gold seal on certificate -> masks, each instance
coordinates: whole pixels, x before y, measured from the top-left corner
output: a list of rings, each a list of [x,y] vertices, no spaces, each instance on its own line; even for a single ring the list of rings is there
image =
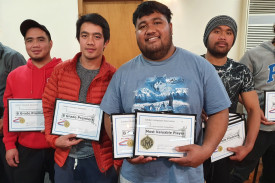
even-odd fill
[[[70,122],[66,120],[64,122],[64,127],[68,128],[70,126]]]
[[[151,139],[148,135],[142,139],[140,145],[141,143],[141,146],[147,150],[151,148],[154,144],[154,142],[152,138]]]
[[[128,147],[133,147],[134,143],[135,142],[131,139],[128,139],[127,144]]]
[[[218,146],[218,152],[220,152],[224,149],[223,148],[222,146]]]
[[[19,121],[21,124],[25,123],[25,119],[21,117],[20,117]]]

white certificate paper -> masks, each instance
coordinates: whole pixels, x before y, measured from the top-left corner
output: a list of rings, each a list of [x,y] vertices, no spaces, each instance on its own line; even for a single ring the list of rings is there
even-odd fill
[[[184,153],[176,151],[174,147],[188,145],[194,143],[195,121],[195,115],[175,114],[152,113],[142,112],[137,112],[136,115],[135,145],[134,154],[136,156],[142,155],[146,156],[159,157],[183,157]]]
[[[269,121],[275,121],[275,91],[266,91],[265,94],[265,116],[268,120]]]
[[[34,131],[39,131],[44,130],[45,126],[44,125],[44,118],[42,104],[42,100],[40,99],[8,99],[8,105],[9,127],[9,131],[12,132]]]
[[[114,159],[125,158],[129,158],[133,157],[134,136],[135,122],[135,114],[113,114],[111,115],[112,123],[112,127],[113,143]]]
[[[229,156],[233,154],[233,152],[227,150],[228,147],[235,147],[243,145],[245,137],[245,120],[241,119],[240,121],[235,123],[231,124],[228,125],[228,128],[223,138],[218,146],[214,152],[211,157],[211,162],[214,162],[221,159]]]
[[[77,134],[77,138],[81,138],[86,139],[97,141],[99,140],[101,127],[102,122],[103,112],[98,105],[89,104],[63,100],[57,99],[56,101],[52,129],[52,134],[58,135]]]

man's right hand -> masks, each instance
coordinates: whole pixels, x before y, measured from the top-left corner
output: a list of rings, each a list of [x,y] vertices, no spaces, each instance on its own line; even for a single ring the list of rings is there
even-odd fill
[[[17,149],[15,148],[13,149],[9,149],[11,150],[6,151],[6,160],[9,166],[14,167],[18,167],[19,161],[19,154]]]
[[[261,123],[265,125],[274,125],[275,123],[275,122],[268,121],[268,120],[265,116],[263,111],[261,109]]]
[[[61,136],[56,139],[55,144],[56,147],[64,149],[68,149],[72,147],[72,146],[77,144],[81,142],[84,139],[76,139],[76,136],[78,135],[74,134],[70,134],[62,136]]]
[[[127,159],[128,162],[132,164],[144,164],[149,162],[157,160],[155,159],[157,158],[150,157],[146,157],[146,158],[143,156],[138,156],[138,157],[130,159]]]

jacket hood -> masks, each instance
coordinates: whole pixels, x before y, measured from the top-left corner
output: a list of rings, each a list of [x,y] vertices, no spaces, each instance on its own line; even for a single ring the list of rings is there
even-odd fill
[[[269,49],[274,51],[275,53],[275,47],[272,43],[272,41],[265,41],[267,42],[263,42],[261,45],[265,46],[263,47],[268,47]]]
[[[62,62],[63,61],[59,58],[55,58],[55,57],[51,60],[53,61],[51,61],[45,65],[41,68],[37,68],[32,62],[31,58],[28,59],[27,64],[28,67],[33,70],[38,69],[44,69],[46,70],[54,68],[57,64]]]

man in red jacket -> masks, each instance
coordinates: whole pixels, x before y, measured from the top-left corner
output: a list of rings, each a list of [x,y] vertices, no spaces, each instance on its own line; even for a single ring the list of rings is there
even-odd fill
[[[50,178],[53,183],[54,173],[53,164],[54,166],[53,155],[54,151],[46,141],[44,132],[40,131],[26,131],[16,132],[9,130],[8,125],[9,122],[8,99],[41,99],[46,84],[54,68],[58,63],[62,62],[61,59],[51,58],[50,53],[52,46],[51,36],[46,27],[33,20],[28,19],[28,20],[23,21],[20,27],[21,34],[23,35],[27,52],[30,57],[26,65],[19,67],[11,72],[8,76],[7,80],[6,89],[4,95],[4,108],[5,108],[3,121],[4,125],[4,141],[6,149],[6,159],[9,166],[13,167],[13,182],[40,183],[44,182],[44,178],[45,172],[49,172]],[[18,120],[24,124],[24,120]]]
[[[103,56],[103,52],[109,41],[110,37],[110,32],[108,23],[101,15],[93,13],[85,15],[79,18],[76,24],[76,37],[79,42],[81,52],[76,54],[73,59],[66,61],[56,67],[53,72],[46,87],[42,98],[43,104],[43,108],[45,119],[45,132],[47,140],[52,147],[56,149],[55,154],[55,179],[56,183],[96,182],[105,183],[117,182],[117,175],[115,169],[119,166],[121,162],[113,161],[112,144],[103,127],[100,133],[100,138],[98,142],[89,140],[82,140],[75,138],[77,134],[72,134],[59,136],[51,134],[51,129],[53,125],[53,117],[55,102],[55,98],[85,103],[100,104],[110,81],[116,69],[105,61],[105,57]]]

